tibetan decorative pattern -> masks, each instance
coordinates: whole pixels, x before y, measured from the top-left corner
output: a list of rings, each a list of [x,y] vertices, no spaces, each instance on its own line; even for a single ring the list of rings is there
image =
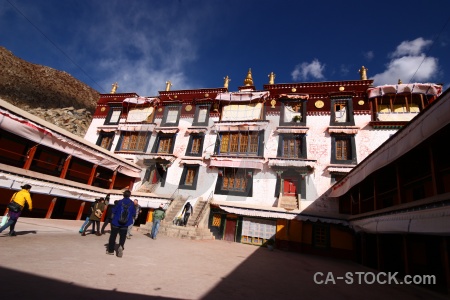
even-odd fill
[[[276,102],[276,101],[274,98],[272,101],[271,99],[270,105],[271,103],[271,108],[275,108]]]
[[[345,89],[345,87],[341,86],[340,88],[339,86],[339,91],[344,91]]]
[[[190,111],[192,110],[192,105],[187,105],[185,108],[185,110],[189,112]]]
[[[315,102],[315,106],[318,108],[322,108],[324,106],[324,102],[322,100],[318,100]]]
[[[103,112],[107,109],[104,107],[102,107],[101,110]]]
[[[359,100],[358,103],[360,105],[364,105],[365,102],[363,100]]]
[[[221,223],[221,215],[219,214],[215,214],[213,215],[212,226],[214,226],[219,227]]]

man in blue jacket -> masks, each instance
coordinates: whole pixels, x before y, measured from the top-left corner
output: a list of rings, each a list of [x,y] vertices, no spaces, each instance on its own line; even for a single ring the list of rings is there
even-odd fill
[[[123,199],[119,201],[114,207],[112,212],[113,216],[111,223],[111,232],[107,249],[106,254],[114,255],[114,251],[117,234],[119,234],[119,246],[117,250],[117,257],[122,257],[128,228],[133,222],[133,218],[136,213],[134,202],[130,198],[132,193],[127,189],[123,194]]]

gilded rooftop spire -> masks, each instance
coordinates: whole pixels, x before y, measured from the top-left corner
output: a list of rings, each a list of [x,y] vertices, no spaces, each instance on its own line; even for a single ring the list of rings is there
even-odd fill
[[[116,82],[112,84],[112,88],[110,93],[113,94],[115,94],[118,87],[118,83]]]
[[[228,90],[229,84],[229,83],[231,80],[228,75],[224,78],[224,88],[227,88]]]
[[[272,72],[268,75],[269,79],[269,84],[273,85],[275,80],[276,75]]]
[[[398,79],[398,84],[402,84],[402,80],[400,79]]]
[[[249,71],[248,71],[246,79],[244,81],[244,85],[247,86],[252,86],[254,85],[253,82],[251,70],[251,68],[249,68]]]
[[[166,84],[165,91],[170,91],[170,88],[172,85],[170,81],[166,81]]]
[[[362,80],[367,80],[367,73],[368,69],[363,66],[362,66],[360,70],[358,71],[360,74],[361,81]]]

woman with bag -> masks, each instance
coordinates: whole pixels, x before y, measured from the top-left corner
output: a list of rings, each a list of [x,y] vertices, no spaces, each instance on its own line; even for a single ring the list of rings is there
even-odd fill
[[[89,223],[85,226],[81,235],[84,236],[86,235],[86,231],[89,227],[89,226],[95,222],[97,229],[96,235],[101,237],[100,228],[100,221],[103,213],[106,207],[104,198],[100,198],[97,204],[95,205],[93,210],[89,218]],[[94,224],[93,227],[95,226]]]
[[[28,183],[23,186],[21,186],[22,190],[14,194],[11,199],[10,204],[8,204],[9,212],[8,210],[9,219],[4,226],[0,227],[0,233],[4,231],[6,228],[10,227],[9,236],[16,236],[14,229],[18,219],[20,216],[23,209],[25,205],[25,202],[28,203],[28,209],[32,212],[32,202],[30,192],[31,187]]]

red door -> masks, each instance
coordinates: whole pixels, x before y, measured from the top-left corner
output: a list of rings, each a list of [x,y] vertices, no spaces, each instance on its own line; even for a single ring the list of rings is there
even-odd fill
[[[236,219],[228,219],[227,217],[226,221],[225,228],[224,240],[233,242],[235,241],[236,223]]]
[[[297,195],[297,187],[296,189],[297,184],[297,180],[293,179],[285,178],[284,181],[283,192],[283,196],[291,196],[296,197]]]

